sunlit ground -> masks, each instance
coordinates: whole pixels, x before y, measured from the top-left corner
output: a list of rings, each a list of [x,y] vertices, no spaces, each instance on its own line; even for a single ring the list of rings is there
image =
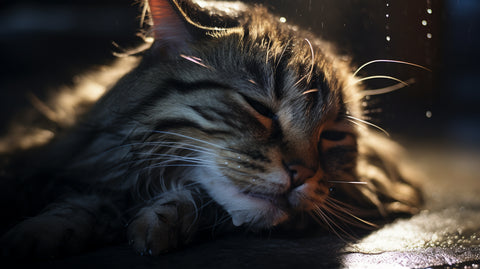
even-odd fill
[[[480,268],[480,248],[480,153],[470,148],[466,149],[439,144],[435,146],[430,146],[412,151],[415,159],[428,176],[428,180],[425,184],[426,202],[425,210],[409,219],[400,219],[375,232],[353,244],[349,245],[343,249],[342,264],[347,268],[422,268],[436,266],[458,268]]]

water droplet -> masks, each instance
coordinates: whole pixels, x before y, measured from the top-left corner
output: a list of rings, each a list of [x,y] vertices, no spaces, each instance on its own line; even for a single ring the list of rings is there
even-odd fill
[[[389,14],[384,15],[387,17],[385,18],[389,18]]]
[[[426,10],[428,14],[432,14],[433,10],[432,12],[432,9],[429,8]]]
[[[386,3],[386,6],[389,7],[389,3]]]
[[[431,33],[427,33],[427,38],[430,39],[432,38],[432,34]]]
[[[286,23],[286,18],[284,17],[280,17],[279,20],[281,23]]]
[[[236,167],[240,169],[242,167],[239,165]]]
[[[388,43],[391,39],[391,37],[390,36],[386,36],[386,41],[388,41]]]
[[[228,162],[224,162],[225,165],[228,165]]]
[[[426,111],[425,115],[427,118],[431,118],[432,116],[432,112],[430,111]]]
[[[252,178],[251,181],[254,182],[257,180],[254,178]]]
[[[422,20],[422,22],[421,22],[423,26],[426,26],[427,25],[427,21],[426,20]]]

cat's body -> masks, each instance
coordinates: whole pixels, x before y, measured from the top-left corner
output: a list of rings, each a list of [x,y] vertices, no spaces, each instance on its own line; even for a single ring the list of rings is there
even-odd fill
[[[110,243],[121,240],[126,229],[128,239],[138,252],[155,255],[189,242],[198,230],[238,226],[256,230],[280,227],[295,229],[319,223],[326,227],[336,227],[360,221],[356,218],[415,212],[421,201],[419,191],[410,182],[410,172],[399,160],[399,148],[386,138],[358,126],[356,119],[363,116],[360,104],[363,95],[348,63],[336,56],[327,43],[283,23],[260,7],[249,7],[233,2],[229,14],[210,13],[188,3],[172,1],[150,1],[155,41],[132,70],[95,104],[81,121],[47,145],[14,163],[1,184],[26,187],[25,195],[13,195],[18,204],[14,213],[20,212],[19,207],[31,204],[26,212],[34,212],[48,205],[39,215],[21,222],[2,237],[2,248],[7,255],[56,256],[80,251],[92,245]]]

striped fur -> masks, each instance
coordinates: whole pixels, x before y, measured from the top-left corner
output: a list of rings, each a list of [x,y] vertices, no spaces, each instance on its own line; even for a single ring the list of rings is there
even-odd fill
[[[14,213],[31,214],[43,204],[49,206],[35,217],[19,223],[2,237],[3,247],[8,255],[63,255],[78,252],[94,244],[111,243],[121,239],[122,227],[126,226],[128,240],[139,253],[156,255],[190,242],[198,231],[241,226],[254,230],[276,227],[304,227],[313,222],[340,232],[345,224],[360,225],[367,223],[359,218],[400,213],[414,213],[421,203],[419,191],[410,181],[414,176],[395,157],[399,151],[395,144],[350,121],[348,117],[363,118],[360,101],[364,97],[347,60],[336,55],[329,44],[279,20],[261,7],[249,7],[236,3],[232,14],[210,12],[184,1],[150,1],[150,9],[167,8],[170,2],[172,10],[157,13],[180,17],[167,21],[189,37],[182,41],[165,37],[172,29],[161,26],[162,18],[153,14],[155,43],[142,53],[141,60],[74,125],[42,148],[11,162],[12,170],[7,170],[4,182],[19,182],[33,187],[15,199],[21,208],[27,200],[37,205],[25,213],[16,208]],[[219,29],[201,26],[184,15],[194,12],[203,25],[209,16],[232,27]],[[74,216],[86,223],[82,227]]]

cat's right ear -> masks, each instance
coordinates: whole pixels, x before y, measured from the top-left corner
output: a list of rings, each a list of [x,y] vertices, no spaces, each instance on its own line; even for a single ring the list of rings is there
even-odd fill
[[[246,7],[234,2],[236,4],[219,4],[218,2],[214,5],[205,3],[202,7],[190,1],[178,0],[148,0],[150,15],[153,23],[152,32],[154,39],[153,49],[159,51],[169,54],[174,54],[188,51],[188,44],[194,41],[209,37],[208,32],[225,31],[235,28],[238,23],[235,19]],[[217,28],[218,24],[229,28]],[[195,16],[195,22],[189,16],[189,15]],[[228,13],[224,10],[232,10],[235,12]],[[216,25],[207,25],[211,23]]]
[[[152,33],[155,40],[153,47],[159,50],[166,50],[167,52],[176,51],[180,51],[186,48],[188,42],[189,42],[194,38],[190,31],[186,15],[181,9],[177,1],[173,0],[149,0],[148,3],[150,11],[150,15],[153,23]]]

